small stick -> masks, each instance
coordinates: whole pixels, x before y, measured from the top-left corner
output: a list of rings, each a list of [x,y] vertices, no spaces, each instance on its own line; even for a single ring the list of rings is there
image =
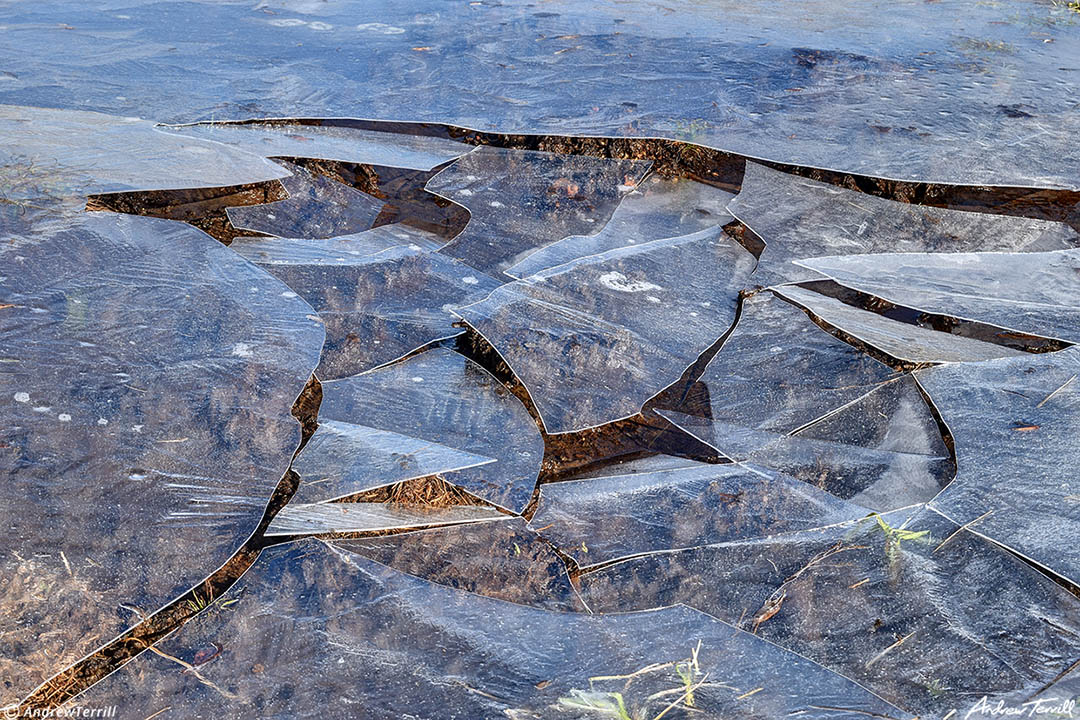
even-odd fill
[[[908,635],[903,637],[888,647],[866,663],[865,668],[869,669],[871,665],[872,665],[883,657],[892,650],[899,646],[915,635],[917,631],[914,631]]]
[[[961,532],[968,529],[975,524],[993,513],[993,508],[977,518],[959,527],[937,546],[933,552],[935,553],[939,550],[955,536]]]
[[[652,719],[655,720],[660,720],[668,712],[686,699],[691,696],[693,692],[704,684],[709,674],[705,674],[699,682],[690,687],[678,698],[671,703]]]
[[[1075,374],[1066,381],[1062,385],[1047,396],[1039,403],[1036,405],[1036,409],[1040,408],[1077,378],[1077,374]]]

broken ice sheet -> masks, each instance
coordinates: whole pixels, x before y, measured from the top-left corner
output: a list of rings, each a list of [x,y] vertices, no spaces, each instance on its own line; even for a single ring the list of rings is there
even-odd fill
[[[531,608],[436,585],[395,571],[340,548],[310,540],[268,549],[224,598],[235,599],[226,612],[202,614],[159,645],[162,652],[189,663],[201,647],[222,647],[220,655],[194,673],[159,655],[146,652],[78,699],[87,706],[133,703],[164,718],[218,717],[237,707],[249,707],[263,717],[351,718],[360,710],[366,718],[399,720],[403,713],[432,720],[513,716],[535,718],[594,717],[567,704],[591,690],[622,691],[628,711],[652,718],[686,691],[675,668],[646,672],[628,689],[622,679],[590,687],[590,677],[631,673],[658,663],[689,662],[696,647],[698,664],[685,669],[695,684],[695,707],[706,716],[770,720],[795,714],[805,718],[911,717],[847,679],[697,611],[680,606],[651,612],[596,616]],[[664,717],[694,717],[678,706]]]
[[[371,228],[383,206],[383,202],[350,186],[291,163],[277,161],[292,174],[280,180],[289,195],[286,199],[264,204],[232,207],[225,209],[229,219],[235,228],[282,238],[327,238],[361,232]]]
[[[1080,489],[1076,472],[1080,459],[1080,348],[1071,347],[1059,352],[1002,359],[975,364],[950,364],[919,371],[915,374],[954,436],[958,468],[956,479],[931,504],[951,519],[1006,546],[1075,583],[1080,582]]]
[[[283,294],[289,289],[197,229],[181,223],[126,215],[80,213],[27,227],[7,221],[0,250],[0,345],[4,361],[0,375],[0,467],[6,479],[0,488],[5,531],[0,538],[0,611],[6,627],[0,637],[0,706],[18,699],[41,681],[138,622],[137,610],[148,615],[197,584],[231,557],[257,525],[300,440],[300,427],[289,411],[316,364],[324,333],[306,302]]]
[[[379,533],[387,531],[498,520],[506,516],[491,508],[476,506],[454,506],[436,509],[424,508],[413,508],[397,504],[372,502],[299,504],[291,502],[274,517],[266,531],[266,536],[321,535],[336,533]]]
[[[710,417],[719,422],[780,433],[791,432],[862,396],[881,383],[895,376],[890,368],[822,330],[798,308],[768,293],[760,293],[744,299],[740,320],[731,335],[708,365],[700,380],[708,388],[711,401]]]
[[[592,234],[571,236],[536,250],[508,269],[506,274],[516,278],[523,278],[582,257],[598,254],[613,249],[664,238],[687,235],[730,222],[732,218],[725,209],[733,194],[693,180],[652,175],[622,199],[609,220],[599,231]]]
[[[466,207],[472,216],[464,230],[445,246],[443,252],[487,273],[497,276],[536,249],[570,236],[598,232],[610,218],[621,198],[640,182],[650,166],[647,161],[606,159],[588,156],[495,148],[484,146],[461,158],[427,182],[427,190]]]
[[[160,127],[163,132],[220,143],[266,157],[289,157],[331,160],[349,163],[396,167],[418,170],[429,170],[473,150],[471,146],[447,139],[377,131],[345,126],[319,125],[267,121],[238,123],[202,123]]]
[[[285,283],[317,310],[326,327],[326,339],[317,375],[322,379],[334,379],[356,374],[393,361],[432,342],[461,334],[463,330],[452,326],[456,319],[447,307],[478,301],[500,285],[498,281],[452,258],[418,249],[415,245],[392,247],[367,256],[335,255],[330,246],[338,240],[327,240],[320,250],[295,240],[296,259],[289,263],[289,248],[282,248],[282,241],[270,239],[266,254],[274,257],[268,264],[261,259],[263,242],[257,239],[244,240],[241,252]],[[358,239],[375,231],[351,237]]]
[[[717,227],[690,235],[621,248],[573,262],[500,287],[484,300],[456,311],[494,347],[526,387],[549,433],[571,432],[635,415],[649,398],[678,379],[697,357],[727,331],[734,319],[738,295],[754,265],[754,257]]]
[[[494,458],[468,453],[427,440],[356,424],[320,418],[318,427],[303,450],[293,462],[292,469],[300,476],[300,485],[290,501],[296,504],[331,501],[372,489],[412,479],[451,472],[496,462]]]
[[[402,3],[391,0],[274,3],[274,16],[244,4],[127,0],[110,12],[61,0],[38,0],[29,14],[23,2],[0,7],[0,24],[7,28],[0,56],[0,100],[51,106],[71,104],[180,122],[193,118],[285,117],[309,108],[327,116],[448,122],[490,132],[675,138],[786,163],[920,182],[1080,188],[1076,139],[1080,134],[1080,85],[1071,77],[1080,44],[1069,2],[943,0],[939,2],[787,3],[783,13],[774,1],[668,2],[661,15],[652,1],[558,3],[556,10],[489,4]]]
[[[1034,692],[1074,663],[1080,646],[1080,603],[1070,592],[1000,547],[964,530],[933,511],[914,508],[831,527],[634,558],[581,576],[582,595],[596,612],[624,612],[681,602],[756,633],[761,638],[809,658],[858,683],[887,700],[924,717],[945,718],[953,708],[962,713],[984,694],[993,698],[1023,689]]]
[[[500,521],[476,523],[362,539],[335,540],[333,544],[398,570],[439,584],[515,603],[553,610],[582,612],[586,609],[571,584],[563,560],[547,543],[526,527],[525,519],[503,515]]]
[[[1033,253],[1011,253],[999,252],[939,254],[916,253],[867,255],[846,257],[821,257],[799,261],[803,265],[821,273],[847,287],[875,295],[894,303],[923,311],[958,317],[1030,334],[1072,342],[1080,341],[1080,249]]]
[[[194,138],[180,138],[157,131],[152,122],[128,117],[116,117],[99,113],[0,105],[0,174],[4,198],[10,200],[129,191],[227,186],[267,181],[286,177],[287,171],[261,157]]]
[[[827,525],[865,516],[866,509],[845,503],[825,492],[788,476],[751,465],[725,464],[659,471],[633,475],[542,484],[538,508],[529,526],[556,545],[583,568],[635,554],[677,549]]]
[[[894,253],[1025,252],[1059,250],[1080,247],[1078,232],[1064,223],[1042,220],[938,208],[889,200],[792,175],[748,161],[740,193],[728,206],[728,211],[767,243],[752,281],[762,286],[822,279],[817,268],[797,261],[822,256],[851,256],[887,252]]]
[[[808,310],[823,321],[875,349],[898,360],[915,364],[986,360],[1001,357],[1026,355],[1023,351],[975,339],[938,331],[890,319],[880,314],[848,305],[837,299],[794,285],[786,285],[772,291]]]
[[[537,425],[522,403],[495,378],[476,363],[448,349],[436,347],[401,362],[358,375],[322,383],[323,397],[318,421],[330,420],[365,425],[431,441],[481,456],[495,458],[497,462],[455,472],[448,480],[476,496],[513,512],[520,512],[530,500],[539,473],[543,450],[543,442]]]
[[[911,376],[903,376],[895,380],[881,384],[865,395],[791,434],[783,434],[661,410],[660,414],[731,459],[751,462],[781,471],[834,495],[869,509],[885,511],[930,500],[953,478],[954,466],[935,419]]]

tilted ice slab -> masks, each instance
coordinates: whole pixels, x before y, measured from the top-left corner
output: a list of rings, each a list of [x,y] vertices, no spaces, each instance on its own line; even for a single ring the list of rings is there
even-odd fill
[[[536,250],[505,271],[514,278],[523,278],[583,257],[599,254],[613,249],[671,237],[687,235],[730,222],[732,218],[725,208],[733,194],[690,179],[670,179],[653,174],[624,197],[605,226],[593,234],[571,236]]]
[[[291,163],[280,162],[292,175],[280,180],[289,196],[285,199],[258,205],[230,207],[226,209],[227,216],[235,228],[283,238],[307,237],[312,238],[327,238],[361,232],[371,228],[383,206],[381,201],[354,188]]]
[[[796,307],[767,292],[745,299],[740,322],[700,378],[710,406],[690,415],[691,408],[676,408],[657,411],[687,432],[735,461],[748,461],[780,471],[871,509],[886,510],[931,499],[948,479],[952,466],[934,417],[914,382],[822,330]]]
[[[581,155],[568,155],[543,152],[480,147],[443,170],[428,181],[426,190],[466,207],[472,213],[468,225],[441,250],[485,273],[498,276],[514,264],[537,249],[567,237],[598,232],[608,221],[622,197],[640,182],[650,166],[646,161],[607,159]]]
[[[1002,359],[975,364],[948,364],[915,373],[955,438],[958,477],[931,504],[951,519],[1010,548],[1075,583],[1080,581],[1080,492],[1076,471],[1080,461],[1080,349],[1072,347],[1059,352]]]
[[[1080,622],[1080,602],[1067,590],[1006,551],[932,511],[914,508],[829,527],[637,557],[580,577],[585,599],[596,612],[624,612],[683,603],[754,632],[761,638],[812,659],[906,709],[927,718],[961,717],[985,694],[994,706],[999,699],[1038,691],[1075,663]]]
[[[535,422],[522,403],[495,378],[476,363],[448,349],[435,348],[398,363],[358,375],[322,383],[323,397],[318,419],[358,424],[424,439],[480,456],[494,458],[496,462],[455,472],[448,480],[480,498],[511,511],[520,512],[530,500],[539,473],[543,452],[543,442]],[[342,473],[349,467],[348,458],[342,458]]]
[[[789,434],[758,430],[739,425],[662,410],[658,412],[678,426],[733,460],[752,462],[775,469],[865,508],[885,511],[926,501],[934,497],[953,477],[954,466],[935,419],[912,378],[905,376],[894,381],[882,384],[862,397],[812,423]]]
[[[331,266],[348,265],[387,249],[406,247],[431,251],[438,250],[443,244],[439,238],[427,232],[398,223],[376,227],[362,232],[325,238],[236,237],[228,247],[252,262],[262,265],[294,265],[298,264]]]
[[[0,675],[9,680],[0,691],[0,705],[17,699],[47,677],[111,639],[195,585],[220,567],[255,529],[300,440],[300,427],[289,411],[315,366],[324,334],[309,306],[278,282],[194,227],[169,221],[105,213],[58,217],[31,226],[7,222],[0,252],[2,308],[0,398],[3,408],[0,461],[6,480],[0,488],[5,530],[0,541],[0,606],[5,607],[6,629],[0,640]]]
[[[813,486],[767,469],[743,464],[720,464],[631,475],[550,483],[542,485],[538,508],[529,526],[553,542],[581,567],[586,568],[628,556],[762,536],[842,522],[864,516],[867,510],[844,502]]]
[[[447,586],[515,603],[552,610],[582,612],[587,610],[569,579],[565,562],[548,543],[528,528],[523,518],[502,515],[500,521],[471,523],[368,538],[334,540],[335,545],[416,577]]]
[[[195,138],[186,138],[159,132],[151,121],[128,117],[117,117],[100,113],[0,105],[0,177],[3,181],[5,198],[11,200],[130,191],[226,186],[260,182],[286,177],[289,171],[258,156]]]
[[[717,227],[684,237],[671,238],[613,250],[576,261],[500,287],[484,300],[455,311],[491,343],[526,387],[549,433],[571,432],[635,415],[649,398],[672,383],[729,328],[735,316],[738,294],[754,265],[754,257]]]
[[[881,297],[891,302],[920,310],[986,323],[1025,333],[1075,342],[1080,339],[1080,250],[1063,250],[1041,253],[882,254],[847,257],[825,257],[803,260],[800,264],[824,274],[842,285]]]
[[[884,199],[779,171],[748,161],[739,195],[728,205],[728,211],[767,243],[752,281],[762,286],[822,279],[814,266],[803,266],[797,261],[822,256],[846,256],[879,253],[944,253],[998,251],[1005,252],[1061,250],[1080,246],[1080,237],[1074,229],[1060,222],[929,207]]]
[[[839,300],[795,285],[786,285],[773,291],[780,296],[801,306],[826,323],[895,359],[915,364],[969,361],[973,362],[1001,357],[1021,356],[1027,353],[1009,347],[949,333],[938,331],[891,319],[883,315],[848,305]]]
[[[471,146],[446,139],[328,125],[310,125],[282,122],[260,122],[256,123],[203,123],[162,127],[163,132],[216,142],[265,157],[306,158],[428,171],[473,150]]]
[[[277,514],[266,529],[266,536],[321,535],[336,533],[379,533],[419,528],[497,520],[506,516],[493,508],[474,506],[454,506],[436,509],[415,508],[389,503],[367,502],[352,503],[325,503],[303,504],[290,503]]]
[[[693,672],[695,708],[706,716],[763,720],[794,715],[808,718],[911,717],[848,679],[698,611],[679,606],[650,612],[595,616],[526,607],[428,583],[334,546],[309,541],[268,549],[225,597],[235,599],[227,611],[198,617],[160,645],[163,653],[189,661],[201,649],[223,647],[220,657],[198,669],[199,678],[158,654],[145,653],[79,699],[89,707],[133,702],[152,712],[167,707],[178,717],[217,717],[241,707],[257,708],[260,715],[299,718],[351,718],[361,707],[364,717],[397,720],[406,714],[430,719],[516,717],[544,718],[591,717],[579,703],[597,697],[612,702],[609,692],[621,692],[628,712],[653,718],[686,691],[673,667],[646,671],[627,689],[624,680],[589,679],[631,673],[655,664],[690,660],[696,648],[698,670]]]
[[[291,467],[300,476],[300,484],[290,503],[328,502],[368,490],[412,479],[446,473],[492,463],[496,459],[462,451],[420,438],[352,423],[320,418],[318,427]]]
[[[707,366],[699,381],[708,388],[711,404],[711,419],[760,430],[784,433],[794,431],[857,399],[896,375],[892,369],[820,329],[799,308],[764,292],[745,299],[739,321],[729,338]]]
[[[461,334],[465,331],[452,325],[457,319],[447,308],[480,300],[501,284],[497,280],[449,257],[410,246],[393,247],[365,256],[334,254],[329,247],[316,251],[299,240],[293,244],[298,253],[290,263],[280,240],[268,239],[273,261],[265,264],[259,257],[261,241],[253,238],[244,242],[243,254],[263,266],[271,274],[279,278],[315,308],[326,327],[326,339],[317,375],[322,379],[335,379],[363,372],[398,359],[427,344]],[[373,229],[354,238],[377,232]]]

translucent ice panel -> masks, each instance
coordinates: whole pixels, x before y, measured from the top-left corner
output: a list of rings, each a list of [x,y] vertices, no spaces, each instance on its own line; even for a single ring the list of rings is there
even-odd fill
[[[323,398],[318,419],[354,423],[424,439],[481,456],[495,458],[497,462],[455,472],[450,480],[476,496],[516,512],[522,510],[531,498],[543,455],[543,442],[537,425],[522,403],[497,380],[473,361],[445,348],[435,348],[398,363],[363,374],[323,383]]]
[[[6,623],[0,641],[0,704],[15,700],[50,675],[116,636],[140,619],[126,605],[151,613],[202,581],[232,555],[256,527],[300,440],[300,427],[289,412],[316,363],[324,332],[306,302],[285,294],[288,288],[201,232],[185,224],[134,216],[97,213],[57,218],[31,226],[6,222],[0,247],[0,355],[0,401],[3,407],[0,429],[0,503],[5,531],[0,536],[0,603]]]
[[[360,232],[371,228],[383,206],[383,202],[349,186],[290,163],[280,162],[293,174],[280,180],[290,196],[286,199],[259,205],[228,207],[226,212],[231,223],[238,229],[284,238],[306,237],[311,238],[326,238]]]
[[[1059,250],[1080,246],[1080,237],[1074,229],[1060,222],[937,208],[884,199],[804,178],[748,162],[739,195],[728,206],[729,211],[758,235],[766,244],[753,279],[756,284],[765,285],[821,279],[821,275],[808,267],[800,267],[795,261],[821,256],[919,252],[944,253],[988,251],[1010,252]]]
[[[381,533],[387,531],[495,520],[506,516],[490,508],[475,506],[458,506],[436,509],[422,509],[387,503],[360,502],[356,503],[343,503],[289,504],[274,517],[266,531],[267,536],[313,535],[339,533]]]
[[[225,186],[267,181],[288,176],[286,170],[258,156],[196,138],[183,138],[158,131],[150,121],[89,112],[0,105],[0,174],[4,187],[3,195],[7,200],[127,191]]]
[[[687,235],[730,222],[732,218],[725,208],[733,194],[690,179],[671,179],[653,174],[622,199],[606,225],[594,234],[572,236],[538,249],[507,270],[507,274],[516,278],[523,278],[582,257],[599,254],[612,249],[639,244],[663,238]]]
[[[473,150],[471,146],[445,139],[344,127],[261,122],[240,124],[210,123],[161,127],[162,132],[211,141],[266,157],[286,157],[324,159],[349,163],[396,167],[419,170],[429,170]]]
[[[464,330],[452,326],[456,319],[449,307],[477,301],[499,286],[499,282],[467,265],[445,256],[408,246],[392,247],[377,253],[360,257],[344,254],[333,256],[329,247],[314,249],[298,240],[292,245],[297,250],[291,263],[280,240],[267,240],[273,261],[265,264],[261,258],[260,241],[253,239],[244,243],[243,254],[253,259],[286,284],[315,308],[326,327],[326,341],[317,373],[321,379],[334,379],[363,372],[398,359],[432,342],[461,334]],[[341,241],[327,239],[326,245]]]
[[[864,343],[896,359],[914,364],[988,360],[999,357],[1022,356],[1025,352],[1008,347],[922,327],[894,320],[879,314],[848,305],[834,298],[793,285],[777,288],[774,292],[808,310],[823,321]]]
[[[536,249],[570,236],[596,233],[604,227],[624,195],[633,190],[650,166],[650,162],[599,158],[587,156],[481,147],[439,173],[426,184],[428,190],[466,207],[472,216],[465,229],[445,246],[443,252],[489,274],[498,275]]]
[[[1072,347],[1060,352],[996,360],[984,363],[943,365],[916,373],[954,437],[958,467],[956,480],[933,501],[933,506],[957,522],[1010,548],[1076,583],[1080,580],[1080,492],[1076,472],[1080,457],[1080,349]]]
[[[929,718],[962,717],[984,694],[992,700],[1037,691],[1075,663],[1080,620],[1080,602],[1071,593],[1005,550],[931,511],[907,510],[832,527],[638,557],[581,576],[583,596],[597,612],[622,612],[684,603],[753,632],[761,638],[815,660],[891,702]]]
[[[521,518],[503,516],[499,521],[466,524],[370,538],[334,541],[336,545],[409,574],[443,585],[515,603],[563,611],[586,611],[570,582],[564,561],[547,542],[526,527],[526,521]]]
[[[799,262],[846,286],[881,297],[891,302],[920,310],[982,322],[1030,334],[1070,341],[1080,340],[1080,249],[1040,253],[883,254],[846,257],[823,257]]]
[[[848,504],[816,488],[779,473],[750,465],[728,464],[660,471],[635,475],[550,483],[542,486],[538,509],[529,526],[553,542],[583,568],[626,556],[748,538],[837,523],[866,515],[866,509]]]
[[[293,462],[292,469],[300,476],[301,482],[290,503],[326,502],[390,484],[437,474],[442,474],[495,462],[493,458],[472,454],[423,439],[361,425],[321,418],[318,427],[303,450]]]
[[[398,720],[404,713],[428,719],[519,717],[553,719],[597,717],[582,704],[602,700],[615,707],[613,693],[619,692],[628,713],[651,718],[673,705],[664,717],[734,717],[763,720],[794,715],[813,719],[851,720],[869,715],[890,718],[911,717],[848,679],[698,611],[680,606],[652,612],[592,616],[531,608],[425,582],[336,547],[310,541],[267,550],[226,597],[237,599],[227,611],[199,617],[160,645],[162,652],[189,662],[200,649],[222,647],[221,656],[197,669],[198,677],[159,655],[147,652],[79,699],[88,706],[134,703],[153,712],[168,707],[162,717],[213,717],[239,706],[257,709],[261,717],[348,718],[361,708],[365,718]],[[672,663],[681,662],[694,688],[694,712],[677,700],[687,689]],[[645,670],[628,689],[625,678],[595,679]]]
[[[677,380],[686,369],[729,328],[735,317],[738,294],[754,264],[754,257],[717,227],[684,237],[672,238],[613,250],[564,265],[496,289],[487,299],[456,311],[492,344],[528,389],[548,432],[570,432],[635,415],[647,399]]]

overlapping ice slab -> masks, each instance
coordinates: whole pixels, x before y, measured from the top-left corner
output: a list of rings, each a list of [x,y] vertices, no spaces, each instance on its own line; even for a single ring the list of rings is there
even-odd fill
[[[780,473],[751,465],[722,464],[545,484],[530,527],[548,539],[582,567],[594,566],[627,556],[772,535],[777,533],[823,526],[866,516],[866,509],[843,502],[821,490]]]
[[[767,293],[750,296],[744,301],[739,322],[721,349],[710,362],[700,379],[708,389],[711,402],[711,418],[716,421],[764,431],[786,433],[796,430],[857,399],[896,375],[891,369],[819,328],[798,308]]]
[[[405,714],[429,719],[515,717],[564,719],[596,717],[565,703],[583,692],[622,692],[628,710],[652,718],[686,691],[673,667],[647,672],[625,689],[625,679],[589,682],[592,677],[630,673],[657,663],[687,660],[700,644],[695,682],[706,679],[694,692],[696,708],[706,716],[764,720],[796,714],[803,718],[855,720],[868,715],[891,718],[911,717],[849,680],[693,609],[675,607],[651,612],[594,616],[530,608],[436,585],[397,572],[342,549],[311,541],[268,549],[226,596],[237,600],[225,611],[199,617],[160,645],[163,652],[189,662],[200,649],[222,647],[218,658],[198,669],[201,679],[160,655],[145,653],[79,699],[88,706],[133,703],[164,718],[215,717],[241,706],[262,717],[319,718],[400,718]],[[665,717],[686,716],[686,709],[672,710]]]
[[[4,631],[0,635],[0,705],[16,700],[50,675],[117,636],[140,619],[130,606],[147,615],[202,581],[229,558],[256,527],[300,440],[300,425],[289,415],[293,403],[315,366],[324,334],[308,306],[277,281],[193,227],[168,221],[106,213],[53,216],[32,226],[4,219],[0,247],[0,351],[1,467],[6,479],[0,488],[4,530],[0,544],[0,604],[5,608]]]
[[[439,509],[413,508],[396,504],[371,502],[297,504],[291,502],[274,517],[266,531],[266,536],[323,535],[338,533],[381,533],[386,531],[497,520],[506,516],[496,510],[478,506],[453,506]]]
[[[279,162],[292,174],[280,180],[289,195],[286,199],[258,205],[230,207],[225,210],[234,228],[282,238],[328,238],[362,232],[371,228],[384,205],[381,201],[349,186],[291,163]]]
[[[259,122],[255,123],[206,123],[161,127],[162,131],[185,137],[197,138],[222,144],[265,157],[308,158],[427,171],[473,150],[471,146],[446,139],[328,125],[307,125],[295,123]]]
[[[255,8],[244,4],[135,1],[110,10],[50,0],[0,10],[6,40],[0,51],[0,102],[100,110],[120,115],[138,114],[168,122],[293,116],[297,114],[453,123],[509,133],[546,133],[683,139],[774,161],[908,180],[959,183],[1080,187],[1078,152],[1080,86],[1071,77],[1080,48],[1073,12],[1066,4],[1007,0],[982,4],[953,0],[925,4],[867,0],[845,5],[819,1],[783,6],[763,0],[730,0],[706,6],[687,0],[666,3],[662,11],[646,0],[581,2],[554,0],[542,8],[519,2],[483,5],[365,0]]]
[[[800,309],[766,292],[745,299],[739,324],[700,378],[708,393],[709,407],[695,416],[679,410],[658,410],[661,415],[732,460],[747,461],[778,470],[847,500],[875,510],[887,510],[931,499],[951,477],[951,460],[934,417],[915,383],[817,327]]]
[[[953,520],[1010,548],[1075,583],[1080,582],[1080,487],[1076,472],[1080,457],[1080,350],[1073,346],[1060,352],[1002,359],[975,364],[948,364],[915,373],[954,437],[958,469],[956,480],[934,499],[932,505]]]
[[[333,541],[336,545],[395,569],[439,584],[519,604],[560,611],[586,611],[585,607],[571,584],[562,558],[534,532],[528,529],[523,518],[502,516],[501,520],[425,530],[370,538]]]
[[[317,429],[291,467],[299,475],[301,482],[290,503],[328,502],[379,487],[431,475],[442,474],[495,462],[495,459],[459,450],[428,440],[357,424],[321,418]]]
[[[802,265],[822,273],[844,286],[875,295],[897,304],[916,309],[981,322],[1024,333],[1073,342],[1080,340],[1080,249],[1027,253],[881,254],[845,257],[823,257],[800,261]]]
[[[0,105],[0,176],[3,186],[3,197],[9,200],[55,198],[113,192],[227,186],[274,180],[288,175],[287,171],[264,158],[195,138],[178,137],[158,131],[152,122],[133,117],[118,117],[92,112]]]
[[[599,232],[611,217],[621,198],[638,185],[651,165],[646,161],[609,159],[580,155],[482,147],[454,162],[428,181],[425,189],[468,208],[471,217],[464,230],[451,240],[441,251],[486,273],[497,276],[537,249],[568,237]]]
[[[326,327],[327,337],[317,374],[322,379],[336,379],[363,372],[398,359],[427,344],[461,334],[464,330],[452,326],[457,319],[447,308],[480,300],[500,285],[499,281],[449,257],[421,249],[415,245],[391,247],[363,257],[334,252],[333,245],[342,243],[334,238],[314,247],[298,239],[285,248],[281,240],[267,239],[269,262],[261,260],[263,241],[252,239],[244,242],[242,253],[279,278],[315,308]],[[353,237],[351,244],[367,244],[360,237],[378,233],[374,230]]]
[[[894,320],[883,315],[848,305],[837,299],[794,285],[787,285],[772,291],[808,310],[823,321],[871,347],[897,360],[915,364],[953,362],[973,362],[1001,357],[1024,356],[1025,352],[1008,347]]]
[[[387,249],[406,247],[431,251],[438,250],[443,244],[439,238],[428,232],[398,223],[379,226],[362,232],[326,238],[287,238],[242,236],[235,238],[229,247],[250,261],[262,265],[291,265],[302,264],[336,266],[348,265]]]
[[[364,425],[427,440],[480,456],[494,458],[497,462],[455,472],[448,480],[478,497],[511,511],[520,512],[530,500],[539,473],[544,444],[535,422],[522,403],[495,378],[476,363],[448,349],[435,348],[398,363],[355,376],[322,383],[323,398],[319,413],[320,422],[327,420]],[[349,467],[348,459],[342,458],[342,473]]]
[[[954,466],[937,424],[912,378],[905,376],[879,386],[865,395],[807,426],[789,434],[758,430],[740,425],[661,410],[660,414],[731,459],[756,463],[775,469],[865,508],[884,511],[930,500],[953,478]]]
[[[713,463],[700,462],[666,454],[657,454],[645,457],[612,462],[599,467],[588,468],[582,472],[573,474],[572,479],[579,480],[628,475],[637,475],[668,470],[711,467]]]
[[[917,508],[885,514],[882,525],[873,517],[843,525],[634,558],[582,576],[582,594],[594,610],[601,612],[638,610],[681,602],[754,632],[757,636],[816,661],[921,717],[962,717],[984,694],[992,700],[1034,693],[1074,664],[1080,645],[1080,603],[1070,592],[1006,551],[935,513]]]
[[[752,281],[761,286],[817,280],[822,277],[813,265],[804,266],[797,261],[822,256],[851,256],[886,252],[895,253],[1020,252],[1061,250],[1080,246],[1080,237],[1074,229],[1060,222],[937,208],[883,199],[779,171],[748,161],[739,195],[728,205],[728,210],[767,243]]]
[[[725,209],[733,194],[693,180],[652,175],[622,199],[609,220],[599,232],[568,237],[534,251],[505,271],[512,277],[523,278],[583,257],[599,254],[609,250],[665,238],[687,235],[730,222],[733,218]]]
[[[621,248],[569,263],[497,288],[487,299],[456,311],[493,345],[528,390],[549,433],[568,432],[596,426],[637,414],[646,400],[675,381],[703,352],[727,331],[735,317],[738,294],[754,265],[754,257],[718,227],[690,235]]]

